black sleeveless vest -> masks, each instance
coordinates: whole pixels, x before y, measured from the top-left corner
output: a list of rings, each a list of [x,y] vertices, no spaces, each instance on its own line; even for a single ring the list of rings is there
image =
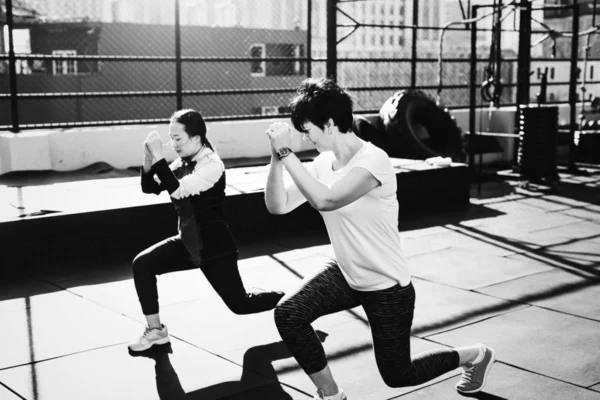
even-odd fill
[[[219,180],[209,189],[198,194],[180,199],[170,197],[178,215],[178,230],[183,243],[193,264],[199,266],[208,261],[227,254],[237,253],[237,245],[225,220],[222,206],[225,199],[225,192],[226,174],[224,170]],[[196,162],[183,160],[183,164],[172,173],[179,179],[192,173]]]

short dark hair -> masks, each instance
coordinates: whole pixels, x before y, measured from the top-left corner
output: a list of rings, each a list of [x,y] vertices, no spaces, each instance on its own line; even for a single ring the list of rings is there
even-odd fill
[[[340,132],[345,133],[351,130],[353,119],[353,100],[349,92],[342,88],[331,79],[323,78],[309,78],[304,80],[297,90],[297,95],[294,97],[289,106],[292,113],[291,119],[294,126],[298,131],[305,133],[307,132],[303,126],[306,122],[310,122],[321,129],[324,129],[325,125],[329,119],[333,120]]]
[[[200,112],[192,109],[182,109],[174,112],[170,118],[170,122],[176,122],[180,123],[184,126],[184,130],[190,137],[197,136],[201,137],[201,143],[214,150],[207,138],[207,128],[204,120]]]

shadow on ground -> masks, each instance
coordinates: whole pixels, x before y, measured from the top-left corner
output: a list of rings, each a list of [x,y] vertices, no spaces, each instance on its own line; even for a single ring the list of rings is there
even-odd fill
[[[292,398],[283,388],[281,383],[277,379],[277,375],[272,362],[293,357],[282,341],[253,347],[247,350],[243,358],[243,370],[239,381],[232,381],[224,382],[187,393],[182,386],[176,371],[170,360],[169,356],[173,351],[170,344],[155,346],[146,351],[139,353],[129,352],[131,356],[148,358],[154,360],[155,366],[157,392],[161,400],[199,400],[209,398],[218,398],[224,400],[256,399],[261,398],[272,400],[291,400]],[[255,382],[257,374],[274,382],[264,385],[263,382]],[[325,342],[327,334],[321,331],[317,331],[320,341]],[[297,391],[295,389],[288,387],[289,391]]]

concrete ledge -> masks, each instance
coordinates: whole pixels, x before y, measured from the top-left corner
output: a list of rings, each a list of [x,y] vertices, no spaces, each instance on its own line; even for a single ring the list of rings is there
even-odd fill
[[[123,178],[123,183],[119,184],[120,179],[111,180],[109,188],[102,186],[102,180],[70,183],[68,193],[54,193],[60,200],[52,199],[59,207],[63,202],[63,211],[37,216],[10,219],[0,223],[0,239],[3,245],[1,274],[6,277],[25,276],[62,264],[79,265],[83,268],[91,262],[101,262],[106,259],[126,258],[130,260],[142,250],[160,240],[176,234],[176,214],[168,198],[135,194],[139,191],[136,178]],[[253,239],[287,233],[313,231],[324,232],[324,224],[319,213],[306,203],[289,214],[280,216],[269,214],[264,203],[264,183],[266,167],[236,168],[228,178],[228,192],[224,206],[226,218],[236,239]],[[411,219],[419,218],[419,213],[426,212],[429,216],[433,213],[465,209],[469,204],[470,180],[468,166],[454,163],[451,167],[435,167],[418,160],[393,159],[397,173],[400,213],[399,222],[401,226]],[[32,197],[52,196],[52,186],[46,191],[31,191]],[[95,204],[85,202],[97,198]],[[99,199],[95,193],[104,193]],[[80,206],[82,201],[87,210]]]

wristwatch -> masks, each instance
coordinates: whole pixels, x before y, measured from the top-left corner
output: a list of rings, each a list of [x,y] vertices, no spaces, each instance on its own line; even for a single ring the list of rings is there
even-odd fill
[[[279,149],[276,151],[278,159],[280,160],[285,157],[292,153],[292,151],[291,149],[287,147],[282,147],[284,148]]]

